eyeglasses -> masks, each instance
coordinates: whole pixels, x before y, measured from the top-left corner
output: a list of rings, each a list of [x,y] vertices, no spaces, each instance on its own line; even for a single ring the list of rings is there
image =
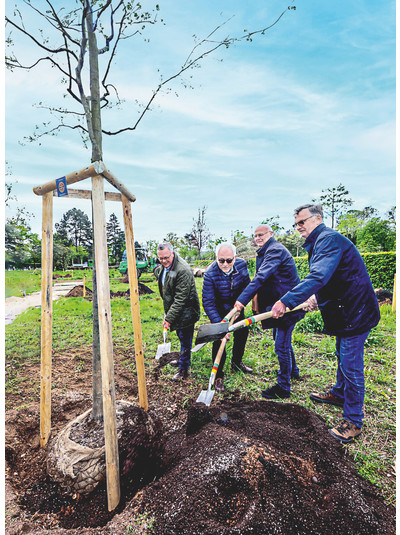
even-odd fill
[[[269,232],[266,232],[262,233],[254,234],[254,236],[255,238],[264,236],[264,235],[268,233]]]
[[[169,260],[170,256],[171,258],[171,253],[168,257],[159,257],[159,259],[161,262]]]
[[[296,222],[292,225],[294,229],[295,228],[298,226],[302,226],[305,222],[306,221],[311,218],[315,216],[312,216],[314,215],[310,216],[302,220],[300,220]]]
[[[233,262],[233,258],[229,258],[225,259],[223,258],[219,258],[218,261],[221,265],[222,264],[226,262],[227,264],[231,264]]]

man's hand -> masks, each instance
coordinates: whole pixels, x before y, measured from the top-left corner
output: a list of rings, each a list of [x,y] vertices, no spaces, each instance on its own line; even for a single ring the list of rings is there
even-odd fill
[[[283,316],[286,311],[286,306],[287,305],[283,304],[279,299],[273,306],[271,310],[273,319],[277,319]]]
[[[168,321],[164,320],[163,323],[163,327],[167,329],[168,331],[170,328],[170,323]]]
[[[234,308],[235,308],[239,311],[237,312],[241,312],[245,307],[241,302],[237,301],[234,304]]]
[[[310,311],[311,312],[317,310],[318,310],[318,303],[316,298],[315,295],[313,295],[306,301],[307,305],[305,308],[306,311]]]

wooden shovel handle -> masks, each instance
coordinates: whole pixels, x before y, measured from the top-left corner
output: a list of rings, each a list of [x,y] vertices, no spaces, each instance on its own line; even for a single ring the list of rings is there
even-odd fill
[[[246,327],[251,325],[254,323],[267,319],[272,318],[272,312],[270,311],[268,312],[262,313],[245,319],[238,322],[232,326],[229,327],[228,332],[231,332],[243,327]],[[307,305],[306,301],[292,309],[286,308],[285,314],[299,310],[305,308]]]
[[[214,360],[213,367],[211,373],[209,384],[209,388],[211,388],[215,380],[215,378],[220,362],[224,349],[226,345],[227,341],[226,337],[224,337],[221,342],[219,349],[216,356]],[[232,314],[229,322],[230,326],[233,324],[235,317],[236,316]],[[229,314],[236,311],[236,309],[232,309]]]
[[[236,308],[233,308],[223,319],[221,322],[226,322],[230,321],[233,316],[237,313],[239,313]]]

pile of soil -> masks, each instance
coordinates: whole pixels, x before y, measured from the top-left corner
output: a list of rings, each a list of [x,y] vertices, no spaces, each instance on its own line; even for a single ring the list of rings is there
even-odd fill
[[[142,472],[132,477],[124,468],[141,466],[132,450],[121,459],[121,501],[116,511],[108,512],[105,486],[101,485],[87,497],[69,493],[50,480],[46,471],[46,450],[39,447],[39,400],[28,402],[27,391],[9,396],[5,422],[7,472],[6,503],[12,519],[6,532],[10,535],[20,533],[65,535],[68,528],[75,535],[125,535],[130,532],[140,535],[248,535],[252,534],[315,535],[387,535],[395,532],[395,507],[385,505],[378,489],[358,475],[344,448],[330,436],[324,421],[305,407],[291,403],[244,400],[234,393],[224,399],[215,397],[210,409],[195,402],[200,390],[190,379],[179,384],[164,384],[156,372],[147,374],[149,413],[162,422],[154,445],[160,447],[154,461],[148,463]],[[68,422],[91,406],[91,352],[89,347],[86,356],[81,349],[79,355],[54,354],[52,409],[52,431],[55,435]],[[133,371],[122,365],[129,354],[115,354],[116,398],[137,402],[137,382]],[[129,433],[120,443],[120,452],[129,450],[131,443],[140,445],[145,441]],[[152,363],[153,371],[159,370],[179,354],[171,353]],[[39,375],[41,366],[37,363],[26,370],[27,376]],[[72,373],[77,358],[86,365],[76,373]]]
[[[69,291],[66,295],[66,297],[83,297],[83,285],[77,285]],[[87,286],[85,289],[85,297],[90,300],[92,299],[92,290],[90,290]]]
[[[392,306],[393,294],[393,293],[387,290],[381,288],[376,290],[375,289],[375,293],[379,304],[379,306],[387,304]]]
[[[53,279],[58,279],[62,278],[60,279],[72,278],[72,274],[68,273],[64,275],[58,274],[53,274]]]
[[[77,285],[69,291],[66,295],[66,297],[83,297],[83,285]],[[151,294],[155,292],[144,284],[139,282],[138,287],[139,295]],[[110,298],[117,297],[130,297],[130,291],[129,289],[126,291],[120,291],[114,292],[110,291]],[[85,296],[88,300],[92,300],[92,291],[86,286],[85,292]]]

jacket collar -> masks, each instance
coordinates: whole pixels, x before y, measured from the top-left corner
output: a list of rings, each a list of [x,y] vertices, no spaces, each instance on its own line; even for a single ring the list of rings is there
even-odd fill
[[[316,241],[320,234],[326,227],[327,226],[323,223],[319,225],[312,231],[303,244],[302,247],[308,252],[312,249]]]
[[[263,246],[256,251],[256,252],[258,256],[263,255],[271,245],[275,242],[277,241],[275,239],[272,235]]]

